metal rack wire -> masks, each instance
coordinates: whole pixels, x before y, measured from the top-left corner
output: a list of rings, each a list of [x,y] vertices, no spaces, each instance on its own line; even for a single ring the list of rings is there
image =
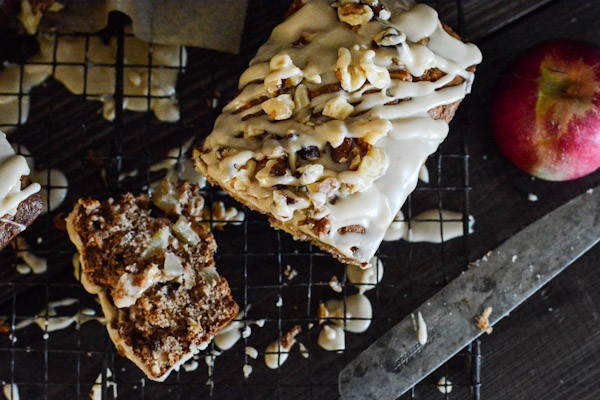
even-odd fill
[[[9,140],[27,146],[40,167],[62,169],[70,180],[68,197],[59,209],[42,217],[24,233],[35,254],[48,259],[48,271],[40,275],[21,275],[16,272],[17,259],[15,250],[7,249],[0,254],[0,318],[9,332],[0,335],[0,382],[17,385],[22,399],[87,398],[99,375],[103,398],[114,398],[112,382],[117,384],[119,398],[230,398],[232,394],[246,398],[295,398],[328,399],[337,397],[337,374],[344,365],[466,267],[469,260],[469,236],[435,245],[385,241],[378,253],[386,268],[383,281],[367,294],[374,306],[373,322],[367,333],[346,335],[346,350],[338,353],[322,351],[316,343],[319,329],[317,312],[319,301],[345,298],[355,290],[347,281],[343,267],[326,254],[269,228],[265,218],[247,210],[243,224],[224,222],[225,228],[213,230],[219,247],[217,258],[218,270],[227,278],[240,308],[247,310],[243,324],[264,318],[265,327],[252,326],[253,333],[214,359],[214,366],[208,368],[203,358],[217,350],[213,345],[199,358],[197,371],[173,373],[165,383],[149,382],[131,362],[117,355],[103,325],[92,322],[49,333],[33,325],[17,332],[12,329],[21,321],[48,310],[49,302],[69,297],[78,300],[71,306],[58,309],[58,314],[41,320],[69,316],[86,308],[100,309],[92,296],[85,292],[73,275],[72,258],[74,251],[65,233],[55,227],[56,216],[64,215],[80,196],[105,198],[129,191],[140,192],[161,176],[149,169],[151,164],[165,157],[166,151],[195,136],[198,143],[210,130],[220,108],[235,95],[237,78],[288,6],[285,2],[256,2],[250,9],[241,55],[234,56],[206,50],[188,49],[189,63],[180,76],[177,90],[182,116],[177,123],[159,123],[151,113],[122,112],[124,67],[123,52],[126,19],[115,15],[101,37],[117,37],[117,62],[109,67],[115,68],[115,119],[111,123],[102,119],[100,103],[88,101],[85,84],[82,95],[73,96],[52,78],[30,93],[0,93],[19,96],[19,102],[30,95],[31,109],[28,123],[18,126]],[[428,161],[430,184],[420,184],[403,209],[408,218],[427,208],[450,208],[469,216],[469,157],[463,133],[469,127],[460,112],[453,124],[451,136]],[[452,397],[479,399],[481,350],[478,340],[401,398],[449,398],[436,389],[437,380],[444,375],[452,382]],[[295,348],[280,369],[268,370],[263,361],[265,347],[296,324],[303,329],[298,338],[307,348],[307,359]],[[13,48],[12,60],[24,68],[32,45],[28,44]],[[214,187],[204,192],[209,202],[222,201],[229,205],[237,204]],[[343,291],[338,295],[327,285],[333,274],[342,282]],[[248,344],[259,350],[259,358],[252,361],[243,350]],[[298,271],[298,276],[289,281],[283,274],[288,264]],[[138,175],[121,181],[120,174],[138,168]],[[254,370],[246,380],[241,368],[248,363]],[[151,46],[145,68],[154,69]],[[0,37],[16,40],[12,32],[0,32]],[[79,64],[87,75],[90,62]],[[62,65],[53,60],[53,72]],[[146,95],[147,104],[157,96]],[[88,45],[90,34],[82,34]],[[61,188],[50,186],[48,192]]]

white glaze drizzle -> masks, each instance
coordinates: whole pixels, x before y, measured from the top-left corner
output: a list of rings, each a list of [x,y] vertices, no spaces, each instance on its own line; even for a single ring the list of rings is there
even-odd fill
[[[252,366],[247,364],[245,364],[242,369],[243,373],[245,379],[248,379],[251,374],[253,370]]]
[[[3,387],[3,391],[4,397],[8,400],[20,400],[19,390],[18,385],[13,383],[14,384],[5,384]]]
[[[23,96],[0,96],[0,125],[12,125],[23,124],[27,121],[29,110],[29,92],[52,75],[72,93],[80,96],[86,88],[87,99],[103,101],[103,117],[108,120],[114,119],[115,113],[113,96],[115,88],[115,66],[100,66],[101,64],[116,65],[116,38],[111,38],[107,46],[98,36],[90,36],[86,51],[86,37],[42,34],[37,37],[41,52],[29,59],[24,67],[17,65],[7,65],[0,73],[0,93],[23,93]],[[170,45],[153,44],[151,50],[149,44],[128,34],[125,38],[124,59],[125,63],[136,67],[126,67],[124,71],[124,91],[123,108],[133,111],[146,111],[151,109],[159,120],[166,122],[179,121],[180,113],[175,89],[179,72],[187,64],[187,53],[185,47]],[[148,53],[152,54],[152,69],[150,75]],[[62,65],[70,63],[87,63],[87,65]],[[159,98],[146,99],[148,94]],[[53,61],[59,64],[53,71]],[[88,69],[84,75],[84,68]]]
[[[91,400],[101,400],[102,396],[103,378],[102,373],[100,373],[90,391],[89,396]],[[113,394],[113,398],[116,399],[117,397],[117,383],[110,379],[113,375],[111,370],[108,367],[106,370],[106,380],[105,384],[108,389],[112,388]]]
[[[206,177],[200,172],[196,170],[191,159],[187,155],[188,152],[195,138],[193,136],[181,146],[170,149],[164,159],[156,163],[150,165],[149,170],[151,172],[165,170],[166,172],[165,178],[176,182],[178,179],[185,180],[202,188],[206,185]]]
[[[49,169],[36,169],[35,165],[35,161],[27,147],[20,145],[13,144],[13,149],[24,156],[30,169],[30,174],[29,176],[31,180],[37,182],[41,185],[41,189],[39,195],[42,200],[43,208],[42,214],[54,210],[60,206],[64,201],[68,192],[68,182],[67,178],[63,172],[55,168]]]
[[[16,237],[16,247],[17,249],[16,256],[22,259],[30,270],[35,274],[41,274],[47,271],[47,260],[32,253],[29,245],[26,240],[22,237]]]
[[[49,170],[48,169],[36,170],[31,174],[31,179],[39,182],[42,187],[40,194],[43,206],[43,213],[54,210],[60,206],[65,200],[68,190],[68,181],[65,175],[62,171],[53,168]]]
[[[24,319],[14,326],[14,331],[23,329],[31,325],[36,324],[42,330],[46,332],[51,332],[64,329],[75,323],[79,326],[84,323],[92,321],[97,321],[104,324],[106,320],[102,317],[97,317],[94,310],[90,309],[83,309],[71,316],[58,316],[57,308],[72,306],[79,301],[74,298],[66,298],[61,300],[49,302],[46,308],[39,312],[35,317]]]
[[[194,371],[198,368],[199,364],[195,359],[192,359],[181,365],[181,368],[186,372],[190,372]]]
[[[266,347],[264,361],[268,368],[275,369],[280,367],[288,358],[290,351],[297,341],[296,337],[301,331],[301,327],[297,325],[287,332],[280,338],[270,344]]]
[[[384,266],[382,260],[376,256],[368,262],[372,266],[368,268],[362,268],[358,266],[350,264],[346,265],[347,280],[356,286],[360,294],[364,294],[365,292],[374,288],[382,279],[384,272]]]
[[[425,183],[429,183],[429,172],[427,167],[425,163],[421,166],[421,167],[419,171],[419,180]]]
[[[441,243],[464,235],[463,224],[464,217],[462,213],[443,209],[429,209],[420,213],[411,220],[410,224],[405,220],[402,212],[399,212],[388,228],[384,237],[384,241],[393,241],[401,239],[410,242],[418,242]],[[468,234],[473,233],[474,229],[475,220],[473,216],[468,216]]]
[[[10,224],[16,226],[21,232],[25,230],[26,228],[26,226],[22,224],[15,222],[15,221],[3,218],[0,218],[0,222]]]
[[[446,210],[431,209],[424,211],[416,216],[412,221],[410,227],[407,231],[405,240],[412,242],[422,242],[439,243],[453,239],[464,235],[463,226],[463,214],[457,212]],[[468,223],[468,234],[472,234],[475,221],[474,217],[469,216]]]
[[[338,351],[345,350],[345,333],[342,327],[335,325],[325,324],[318,337],[318,345],[324,349],[330,351]]]
[[[401,8],[393,9],[389,22],[374,19],[352,31],[348,25],[339,21],[335,10],[324,0],[314,0],[308,2],[276,28],[240,79],[241,94],[225,107],[199,156],[207,173],[221,185],[229,188],[254,207],[269,212],[277,219],[293,224],[308,236],[316,236],[309,224],[300,225],[311,213],[330,218],[330,231],[318,238],[345,256],[366,264],[375,252],[394,217],[416,184],[420,169],[429,154],[435,151],[448,132],[447,124],[428,115],[427,110],[460,101],[469,90],[474,75],[466,68],[481,61],[481,54],[475,45],[462,43],[445,32],[434,10],[425,5],[416,5],[406,12]],[[310,163],[295,156],[297,151],[308,146],[318,146],[323,152],[327,143],[337,147],[345,137],[361,137],[373,145],[373,151],[362,157],[370,162],[356,171],[346,170],[347,166],[336,164],[325,154]],[[324,166],[323,172],[316,178],[335,177],[347,189],[334,191],[337,201],[333,204],[324,203],[321,197],[296,191],[303,183],[292,174],[298,163]],[[287,99],[280,104],[283,108],[273,111],[273,115],[255,114],[263,109],[271,113],[271,106],[262,108],[260,103],[236,113],[239,108],[262,96],[269,98],[276,96],[278,86],[285,83],[296,87],[294,114],[288,119]],[[363,114],[329,121],[306,118],[323,111],[332,99],[341,97]],[[388,70],[403,68],[418,77],[434,66],[446,74],[435,82],[409,82],[389,78]],[[390,27],[404,33],[409,42],[393,47],[372,47],[371,43],[379,32]],[[302,85],[312,91],[321,85],[337,83],[340,78],[343,90],[314,97],[307,102],[296,96]],[[270,176],[271,160],[261,171],[255,171],[258,160],[278,158],[286,154],[290,169],[282,176]],[[289,185],[285,194],[292,195],[297,201],[287,208],[278,198],[281,194],[273,185]],[[362,225],[366,233],[341,233],[337,230],[348,225]],[[441,88],[458,76],[466,81],[456,86]],[[306,45],[294,45],[302,37],[311,37]],[[367,77],[351,76],[360,67]],[[428,36],[427,44],[414,43]],[[320,203],[307,211],[310,203]],[[396,104],[385,105],[396,100],[403,100]],[[273,134],[280,138],[273,142]],[[370,89],[383,89],[371,93]]]
[[[372,308],[370,300],[360,293],[349,296],[344,300],[330,300],[325,303],[325,307],[328,313],[328,318],[331,319],[332,323],[341,327],[345,330],[349,332],[359,333],[367,330],[371,323],[372,313]]]
[[[4,216],[8,215],[14,216],[20,203],[32,195],[40,191],[41,187],[39,183],[32,183],[25,188],[21,190],[21,177],[30,175],[30,169],[26,159],[20,155],[16,155],[13,149],[7,140],[4,133],[0,131],[0,183],[0,216],[5,220]],[[21,224],[20,229],[24,229]]]
[[[451,393],[452,389],[452,382],[449,380],[444,376],[438,380],[437,384],[437,388],[441,393],[446,394]]]
[[[255,359],[258,357],[258,352],[256,348],[250,346],[246,346],[245,349],[245,354],[249,356],[250,358]]]
[[[230,322],[220,331],[214,336],[214,342],[217,347],[222,350],[227,350],[233,347],[242,337],[241,330],[243,329],[244,325],[243,319],[245,315],[245,311],[240,311],[234,320]]]

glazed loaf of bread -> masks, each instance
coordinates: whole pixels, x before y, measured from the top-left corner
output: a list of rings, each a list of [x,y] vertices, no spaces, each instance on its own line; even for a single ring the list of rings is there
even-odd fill
[[[326,0],[295,2],[285,21],[275,28],[239,80],[240,94],[225,107],[212,132],[194,154],[196,165],[212,183],[219,185],[233,197],[250,208],[268,215],[272,226],[290,233],[297,239],[310,241],[346,263],[367,266],[380,244],[388,227],[416,185],[420,168],[448,134],[448,124],[463,97],[470,91],[475,67],[481,60],[481,53],[475,45],[464,42],[438,19],[437,11],[426,5],[403,6],[395,2],[368,1],[332,3]]]

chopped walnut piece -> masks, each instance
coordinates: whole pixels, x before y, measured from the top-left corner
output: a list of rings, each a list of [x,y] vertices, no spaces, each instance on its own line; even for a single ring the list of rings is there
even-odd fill
[[[338,233],[343,234],[341,235],[352,232],[353,233],[358,233],[363,234],[367,231],[366,230],[362,225],[355,224],[353,225],[345,226],[341,228],[338,229]]]
[[[284,120],[290,118],[292,115],[295,105],[291,95],[287,94],[283,94],[276,97],[263,102],[261,106],[264,111],[271,119],[276,120]]]
[[[313,219],[309,219],[308,223],[311,229],[316,233],[319,238],[323,238],[329,234],[331,230],[330,221],[328,217],[324,217],[318,220]]]
[[[348,161],[348,156],[354,144],[353,138],[345,137],[341,145],[335,148],[332,148],[331,155],[332,159],[337,163],[343,163]]]
[[[284,158],[279,158],[275,160],[276,162],[272,165],[270,170],[270,174],[274,176],[282,176],[286,174],[287,168],[287,163]]]
[[[347,101],[345,97],[341,96],[336,96],[327,102],[322,112],[323,115],[339,120],[344,120],[350,116],[354,112],[354,107]]]
[[[268,93],[272,95],[278,94],[285,86],[289,87],[298,85],[303,79],[303,73],[299,68],[295,66],[289,55],[284,54],[282,55],[277,55],[272,58],[270,62],[270,68],[271,72],[264,78],[264,85]]]
[[[301,331],[301,326],[299,325],[295,325],[292,329],[284,334],[281,340],[281,345],[283,349],[284,350],[289,351],[296,341],[295,338]]]
[[[379,89],[383,88],[390,84],[390,76],[387,68],[380,66],[376,65],[374,61],[375,56],[375,52],[372,50],[368,50],[361,53],[359,66],[364,70],[367,80],[374,86]]]
[[[348,49],[341,47],[338,51],[338,58],[336,66],[336,76],[343,89],[349,92],[353,92],[361,88],[366,81],[367,77],[365,71],[360,66],[352,64],[352,53]]]
[[[319,325],[325,322],[329,317],[329,311],[326,307],[324,303],[320,302],[319,304],[319,308],[317,313],[318,319],[318,323]]]
[[[487,333],[487,334],[491,334],[493,330],[493,328],[490,324],[489,319],[490,314],[491,316],[492,308],[490,307],[486,307],[480,316],[475,317],[476,326],[481,330]]]
[[[316,185],[317,190],[316,191],[321,193],[330,194],[339,189],[340,184],[338,180],[334,178],[330,177],[329,177],[320,182],[313,184]]]
[[[349,4],[344,4],[338,7],[338,17],[341,21],[346,23],[352,26],[363,25],[370,21],[373,17],[373,10],[368,6],[364,4],[348,3]]]
[[[385,8],[383,4],[377,4],[376,6],[372,6],[373,8],[374,15],[379,19],[385,21],[389,20],[391,16],[391,12]]]

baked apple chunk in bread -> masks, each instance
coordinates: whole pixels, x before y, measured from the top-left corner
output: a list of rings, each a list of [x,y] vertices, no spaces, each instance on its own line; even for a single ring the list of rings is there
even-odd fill
[[[128,193],[117,200],[100,201],[81,199],[67,218],[68,234],[80,253],[81,281],[87,291],[99,295],[109,334],[119,352],[136,363],[150,379],[161,381],[208,344],[215,334],[237,315],[238,307],[231,295],[227,281],[217,273],[213,257],[216,247],[213,236],[199,224],[205,202],[196,186],[182,181],[176,184],[164,179],[151,197],[144,194],[137,196]]]
[[[475,45],[466,43],[439,21],[436,11],[423,3],[406,7],[380,1],[341,1],[313,0],[295,3],[285,21],[275,28],[239,80],[240,94],[224,108],[211,133],[194,154],[196,165],[212,182],[252,209],[269,215],[272,226],[289,232],[297,239],[310,241],[344,262],[366,266],[378,248],[388,227],[417,183],[419,169],[448,134],[448,125],[459,103],[470,90],[475,65],[481,61],[481,53]]]

